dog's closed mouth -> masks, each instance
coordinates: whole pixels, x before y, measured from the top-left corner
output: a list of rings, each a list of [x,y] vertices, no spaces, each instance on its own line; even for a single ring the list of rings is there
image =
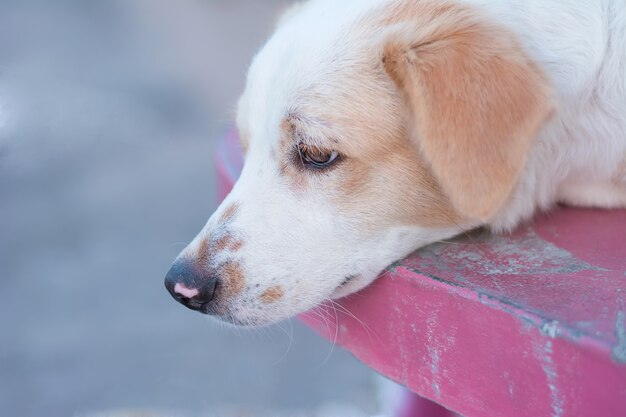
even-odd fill
[[[338,285],[337,289],[339,289],[343,287],[355,279],[360,275],[354,274],[353,275],[349,275],[345,277],[343,281]]]

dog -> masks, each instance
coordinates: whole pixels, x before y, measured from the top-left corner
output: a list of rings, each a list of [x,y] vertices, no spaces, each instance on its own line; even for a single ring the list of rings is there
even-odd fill
[[[626,1],[567,2],[550,0],[313,0],[295,5],[284,14],[271,37],[252,62],[237,112],[237,124],[246,160],[240,178],[197,237],[182,251],[165,278],[165,286],[174,298],[186,306],[237,325],[254,326],[272,323],[312,308],[325,300],[342,297],[369,285],[386,266],[418,248],[480,226],[503,233],[558,203],[607,209],[626,207]]]

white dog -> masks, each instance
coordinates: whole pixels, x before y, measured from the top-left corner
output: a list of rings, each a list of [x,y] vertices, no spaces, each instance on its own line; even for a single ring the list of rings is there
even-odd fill
[[[283,16],[274,34],[254,59],[238,109],[238,127],[246,155],[244,169],[235,187],[192,243],[181,253],[165,280],[170,293],[186,306],[239,325],[257,325],[273,322],[312,308],[325,299],[344,296],[368,285],[386,265],[429,243],[484,224],[496,231],[507,230],[556,203],[609,208],[626,207],[626,2],[622,0],[570,1],[544,0],[315,0],[295,6]]]

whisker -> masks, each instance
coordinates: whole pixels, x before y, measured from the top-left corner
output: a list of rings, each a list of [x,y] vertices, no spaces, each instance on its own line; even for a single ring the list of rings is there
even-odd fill
[[[339,321],[337,311],[335,307],[331,304],[332,309],[333,307],[334,316],[335,330],[331,346],[331,348],[328,353],[326,357],[322,363],[322,365],[326,363],[330,358],[332,354],[337,343],[338,338],[339,326]]]
[[[364,321],[358,318],[355,314],[339,303],[331,299],[326,299],[329,301],[335,306],[339,308],[341,312],[342,312],[352,318],[363,327],[366,332],[370,338],[373,336],[377,339],[378,342],[382,344],[382,340],[378,336]]]
[[[293,343],[293,328],[291,320],[289,317],[288,321],[290,328],[290,333],[286,333],[288,332],[279,324],[276,325],[289,337],[289,343],[287,348],[285,351],[278,360],[273,363],[272,362],[272,366],[275,366],[280,363],[286,358],[292,347]]]
[[[323,306],[319,305],[310,310],[310,311],[322,319],[327,329],[326,334],[330,335],[331,332],[328,315],[327,317],[328,311],[321,308]],[[321,364],[322,365],[326,362],[332,353],[332,351],[334,348],[334,343],[331,342],[331,346],[324,360]]]

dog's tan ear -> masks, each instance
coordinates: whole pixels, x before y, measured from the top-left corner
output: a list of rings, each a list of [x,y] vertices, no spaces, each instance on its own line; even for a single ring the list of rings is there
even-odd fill
[[[526,56],[510,34],[501,29],[476,20],[471,14],[452,11],[444,11],[422,24],[402,24],[386,39],[383,61],[386,72],[405,96],[409,107],[414,139],[440,185],[458,211],[469,218],[486,221],[505,203],[516,183],[534,137],[542,123],[551,114],[552,104],[550,90],[544,77]]]

